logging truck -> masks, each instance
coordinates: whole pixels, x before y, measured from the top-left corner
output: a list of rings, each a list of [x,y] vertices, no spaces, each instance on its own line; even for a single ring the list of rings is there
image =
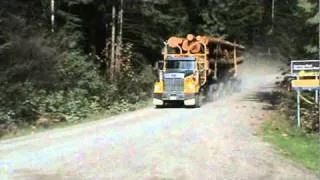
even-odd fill
[[[157,107],[163,107],[172,102],[181,101],[185,106],[196,107],[200,107],[203,100],[212,101],[228,93],[240,90],[240,86],[241,80],[237,77],[238,65],[244,60],[240,55],[241,50],[245,49],[245,47],[241,45],[227,41],[222,38],[205,36],[196,36],[192,34],[188,34],[186,38],[178,37],[170,37],[164,44],[163,53],[163,59],[156,63],[157,75],[157,79],[154,85],[153,100],[153,104]]]

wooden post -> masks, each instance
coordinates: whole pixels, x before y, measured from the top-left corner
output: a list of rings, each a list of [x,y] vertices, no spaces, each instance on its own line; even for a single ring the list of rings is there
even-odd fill
[[[216,57],[214,59],[214,78],[217,79],[218,74],[217,73],[218,65],[217,60],[218,62],[218,56],[220,48],[220,46],[218,43],[216,46],[217,53],[215,55]]]
[[[215,59],[214,66],[214,76],[216,80],[217,78],[217,70],[218,66],[217,59]]]
[[[110,61],[111,59],[110,68],[110,79],[113,80],[114,80],[115,66],[115,29],[116,31],[115,27],[116,11],[115,5],[113,3],[112,10],[112,27],[111,44],[111,54]]]
[[[238,70],[237,67],[238,69],[237,64],[237,59],[236,52],[236,48],[235,44],[236,44],[234,40],[234,54],[233,55],[234,59],[234,63],[235,75],[237,75]]]

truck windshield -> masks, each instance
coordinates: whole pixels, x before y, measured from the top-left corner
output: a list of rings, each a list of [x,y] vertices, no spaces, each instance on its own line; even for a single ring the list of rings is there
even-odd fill
[[[166,62],[166,69],[173,70],[191,70],[195,69],[195,61],[187,60],[171,60]]]

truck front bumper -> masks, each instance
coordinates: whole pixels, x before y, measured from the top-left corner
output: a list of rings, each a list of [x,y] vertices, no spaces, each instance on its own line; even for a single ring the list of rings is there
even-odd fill
[[[156,105],[164,105],[165,102],[176,101],[183,101],[185,105],[189,106],[190,105],[194,105],[195,103],[195,94],[191,94],[177,93],[154,93],[153,96],[153,104]]]

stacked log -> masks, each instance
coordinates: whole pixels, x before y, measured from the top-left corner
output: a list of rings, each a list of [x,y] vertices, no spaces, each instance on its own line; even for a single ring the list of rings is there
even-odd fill
[[[192,34],[188,34],[186,38],[172,37],[169,38],[168,43],[169,47],[174,48],[181,47],[181,49],[185,52],[190,52],[194,54],[202,52],[201,51],[201,43],[206,43],[206,42],[208,38],[204,37],[196,37]]]
[[[173,48],[177,48],[181,49],[184,53],[188,53],[187,52],[195,54],[200,53],[204,53],[203,45],[205,45],[209,50],[209,59],[214,59],[216,62],[224,64],[233,64],[234,62],[234,48],[239,49],[244,49],[244,47],[238,44],[229,42],[229,41],[224,40],[224,37],[216,37],[200,36],[196,36],[192,34],[188,34],[186,38],[174,37],[169,38],[168,43],[169,47]],[[238,63],[242,62],[243,58],[237,53],[236,59],[237,63]]]
[[[182,48],[184,51],[188,51],[189,47],[191,43],[189,40],[184,40],[182,44]]]
[[[179,46],[183,41],[185,39],[176,37],[172,37],[168,39],[168,45],[173,48],[175,48]]]

